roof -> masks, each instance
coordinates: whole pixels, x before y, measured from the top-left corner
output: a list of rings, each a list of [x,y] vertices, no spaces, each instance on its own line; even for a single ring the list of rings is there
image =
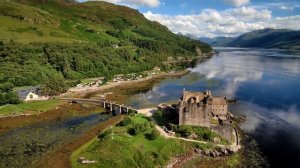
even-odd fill
[[[21,90],[17,91],[17,92],[19,99],[23,100],[26,99],[27,95],[31,92],[35,94],[40,95],[40,88],[38,87],[32,87],[30,88]]]
[[[212,105],[227,105],[227,100],[224,98],[220,97],[216,97],[212,99]]]
[[[210,92],[211,91],[203,92],[197,92],[183,91],[183,95],[181,99],[183,101],[189,101],[192,97],[196,103],[201,102],[208,103],[214,105],[227,105],[227,101],[225,97],[213,97]]]
[[[183,101],[187,101],[191,98],[198,98],[198,102],[199,101],[203,100],[205,96],[204,93],[200,92],[193,92],[187,91],[183,91],[183,95],[182,99]]]

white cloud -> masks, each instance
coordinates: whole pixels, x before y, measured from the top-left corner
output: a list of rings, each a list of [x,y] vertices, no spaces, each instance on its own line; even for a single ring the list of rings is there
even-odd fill
[[[208,37],[223,36],[236,36],[243,33],[259,29],[268,28],[277,28],[298,29],[298,25],[300,25],[300,15],[283,17],[272,17],[272,11],[265,9],[257,9],[255,8],[242,6],[235,8],[222,11],[217,11],[213,9],[208,9],[202,10],[201,14],[179,15],[171,16],[169,15],[155,14],[149,11],[143,15],[150,20],[156,21],[166,26],[175,33],[179,32],[183,34],[192,34],[200,37],[204,36]]]
[[[287,6],[283,5],[279,7],[280,9],[284,10],[288,10],[292,11],[294,8],[291,6]]]
[[[248,57],[240,56],[240,52],[244,54],[248,52],[243,50],[242,52],[238,51],[239,52],[234,53],[234,57],[238,58],[236,59],[232,59],[232,58],[228,56],[226,52],[223,53],[219,56],[227,59],[222,59],[222,64],[219,64],[219,62],[209,61],[206,62],[206,64],[200,64],[202,65],[196,67],[191,70],[194,73],[201,74],[205,74],[205,77],[209,79],[226,79],[226,82],[220,87],[220,91],[221,91],[223,95],[227,95],[229,97],[235,97],[237,89],[238,90],[240,86],[240,85],[247,81],[257,81],[261,79],[263,75],[263,69],[257,68],[260,67],[265,67],[262,65],[253,65],[250,62],[260,62],[257,57]],[[255,69],[253,68],[249,68],[242,66],[244,62],[249,62],[248,67],[256,67]],[[255,53],[250,53],[253,54]]]
[[[157,7],[161,5],[161,4],[160,0],[97,0],[100,1],[104,1],[116,4],[125,5],[132,7],[144,6],[153,7]]]
[[[296,1],[292,2],[279,2],[265,3],[261,3],[254,5],[249,6],[256,9],[266,9],[264,8],[275,10],[279,10],[277,9],[284,10],[289,10],[291,11],[295,9],[295,8],[299,8],[300,6],[300,2],[295,2]]]
[[[243,114],[247,116],[247,118],[246,122],[242,123],[241,126],[242,129],[249,132],[254,131],[261,123],[267,124],[275,129],[279,129],[288,128],[291,126],[297,129],[300,129],[300,117],[298,109],[294,106],[291,106],[284,110],[285,109],[269,109],[265,107],[260,106],[251,102],[241,102],[242,104],[237,106],[239,106],[236,110],[240,108],[244,109],[243,110]]]
[[[248,4],[250,1],[251,0],[224,0],[225,3],[235,6],[240,6]]]

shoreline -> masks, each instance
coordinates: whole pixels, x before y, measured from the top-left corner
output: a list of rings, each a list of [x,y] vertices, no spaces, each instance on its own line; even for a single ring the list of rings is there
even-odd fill
[[[148,77],[142,78],[137,80],[125,81],[118,82],[106,84],[98,87],[93,87],[87,88],[84,90],[72,90],[72,88],[70,88],[68,92],[56,97],[57,98],[67,97],[72,96],[74,95],[77,99],[77,97],[80,98],[85,97],[81,95],[78,95],[82,93],[87,94],[95,92],[103,91],[109,89],[116,88],[114,87],[119,87],[125,85],[131,85],[133,84],[145,82],[151,80],[160,78],[175,77],[181,77],[191,72],[187,69],[184,70],[180,71],[179,71],[175,73],[171,73],[163,72],[159,74]]]
[[[58,96],[55,96],[54,99],[65,98],[72,97],[79,98],[83,98],[85,94],[86,95],[90,93],[102,91],[109,89],[126,85],[130,85],[138,83],[146,82],[147,81],[156,79],[161,78],[174,77],[178,77],[183,76],[191,72],[187,69],[173,73],[168,73],[164,72],[159,74],[144,78],[136,80],[119,82],[115,83],[111,83],[103,85],[99,87],[91,88],[87,88],[84,90],[73,90],[73,92],[71,87],[69,90],[69,91]],[[32,116],[38,116],[38,115],[54,110],[52,109],[49,110],[45,112],[39,112],[35,114],[29,113],[25,113],[14,115],[0,116],[0,118],[1,120],[17,118],[24,118]],[[53,109],[58,108],[61,106],[58,106]],[[43,100],[36,100],[39,101],[45,101]]]
[[[110,126],[117,125],[115,124],[119,123],[123,118],[124,117],[122,115],[116,116],[112,117],[105,121],[98,124],[77,139],[68,143],[63,145],[63,146],[56,149],[47,154],[37,162],[33,165],[34,167],[49,168],[71,168],[71,164],[70,159],[71,156],[74,151],[90,141],[94,138],[98,136],[98,134],[106,129]]]

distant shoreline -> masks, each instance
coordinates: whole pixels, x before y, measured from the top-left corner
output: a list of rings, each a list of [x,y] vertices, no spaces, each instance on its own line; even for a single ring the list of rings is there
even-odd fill
[[[178,77],[183,76],[191,72],[187,69],[184,69],[186,70],[175,72],[177,73],[168,73],[164,72],[159,74],[148,77],[143,78],[136,80],[129,81],[125,81],[113,83],[106,84],[99,87],[88,87],[83,90],[74,91],[73,89],[73,92],[71,87],[68,92],[54,97],[54,99],[57,99],[63,97],[72,97],[74,94],[76,98],[77,97],[83,97],[83,95],[85,95],[89,93],[105,90],[125,85],[129,85],[155,79],[157,78],[168,77]],[[1,116],[0,115],[0,119],[4,119],[7,118],[12,119],[16,117],[26,117],[31,116],[38,115],[45,112],[40,112],[35,114],[29,113],[23,113],[15,115]],[[40,101],[45,101],[43,100],[37,100]],[[2,107],[1,105],[0,109]]]
[[[64,97],[69,97],[75,95],[75,97],[81,97],[83,96],[79,94],[86,94],[99,91],[105,90],[120,86],[130,84],[128,85],[133,84],[143,82],[150,80],[157,79],[155,78],[170,77],[178,77],[183,76],[191,72],[187,69],[173,73],[162,72],[162,73],[148,77],[143,78],[136,80],[127,81],[123,81],[112,83],[106,84],[99,87],[87,87],[86,89],[82,90],[71,90],[75,88],[70,88],[68,92],[63,94],[59,96],[57,96],[57,98]]]

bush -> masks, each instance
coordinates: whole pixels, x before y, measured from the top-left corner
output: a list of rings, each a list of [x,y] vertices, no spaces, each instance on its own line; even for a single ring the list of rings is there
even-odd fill
[[[86,32],[93,33],[95,32],[95,30],[91,28],[86,28]]]
[[[15,92],[11,92],[11,91],[9,92],[3,92],[5,93],[0,92],[0,107],[1,105],[10,104],[19,104],[20,102],[20,101],[16,93]]]
[[[199,137],[197,139],[201,140],[212,141],[214,137],[218,136],[217,134],[209,130],[208,128],[196,126],[189,126],[183,125],[185,126],[180,126],[172,125],[173,130],[177,133],[182,137],[188,138],[190,135],[195,134]]]
[[[146,134],[146,138],[149,140],[153,140],[157,139],[160,135],[159,131],[158,131],[155,129],[153,129],[151,133]]]
[[[151,126],[149,122],[144,122],[146,123],[141,124],[143,123],[138,123],[133,126],[129,131],[129,134],[134,135],[138,135],[143,133],[151,129]]]
[[[68,87],[73,87],[78,86],[76,85],[81,83],[81,80],[73,80],[71,81],[67,81],[66,84]]]
[[[187,138],[189,136],[193,133],[193,130],[191,126],[175,126],[174,129],[174,131],[180,134],[180,136]]]
[[[98,136],[99,140],[100,138],[102,142],[104,140],[111,134],[111,131],[109,130],[107,130],[103,132]]]
[[[128,114],[128,115],[133,116],[137,113],[133,110],[129,109]]]
[[[127,117],[118,124],[120,126],[126,126],[134,123],[133,122],[133,121],[131,117],[129,116]]]

